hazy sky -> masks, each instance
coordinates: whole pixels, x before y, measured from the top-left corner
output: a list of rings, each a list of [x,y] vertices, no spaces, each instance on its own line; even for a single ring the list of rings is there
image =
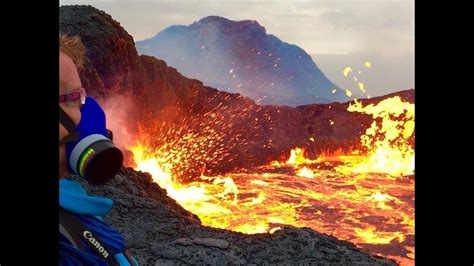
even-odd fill
[[[358,77],[359,81],[364,81],[368,92],[374,96],[393,91],[414,87],[413,59],[414,51],[414,0],[324,0],[320,1],[256,0],[213,0],[167,0],[146,1],[130,0],[60,0],[60,5],[81,4],[89,4],[108,13],[124,27],[137,41],[152,37],[168,26],[177,24],[188,25],[204,17],[211,15],[222,16],[232,20],[254,19],[266,28],[267,32],[276,36],[286,42],[298,45],[314,58],[316,63],[330,79],[342,88],[357,90],[357,85],[353,80],[342,75],[343,67],[350,66],[354,69],[362,68],[366,59],[372,63],[371,69],[364,69]]]

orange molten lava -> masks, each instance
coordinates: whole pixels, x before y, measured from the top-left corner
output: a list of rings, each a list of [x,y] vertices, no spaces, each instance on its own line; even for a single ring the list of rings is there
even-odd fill
[[[145,140],[138,140],[136,145],[130,148],[134,155],[137,170],[149,172],[153,177],[154,181],[167,190],[168,194],[186,209],[198,215],[204,225],[248,233],[272,233],[280,229],[283,224],[310,227],[320,232],[333,235],[337,238],[350,241],[371,252],[395,259],[404,265],[412,265],[414,257],[414,152],[410,142],[414,137],[414,104],[403,102],[398,96],[384,100],[376,105],[369,105],[365,107],[358,101],[348,107],[348,111],[361,112],[371,115],[374,119],[371,126],[361,138],[361,143],[369,150],[365,155],[355,151],[347,155],[324,155],[314,160],[307,159],[303,148],[292,149],[288,160],[249,169],[245,172],[235,172],[220,176],[209,177],[202,175],[199,180],[186,184],[180,184],[172,173],[175,162],[163,146],[150,150],[142,144]],[[194,145],[191,137],[186,145]]]

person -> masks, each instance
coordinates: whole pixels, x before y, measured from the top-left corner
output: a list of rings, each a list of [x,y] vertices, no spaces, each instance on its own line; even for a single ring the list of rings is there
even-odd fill
[[[86,96],[86,91],[82,86],[78,71],[83,66],[85,51],[85,47],[78,36],[71,37],[60,33],[59,38],[59,72],[60,76],[59,93],[59,111],[60,115],[59,128],[59,242],[59,265],[138,265],[137,260],[128,254],[123,236],[104,222],[105,216],[111,211],[113,203],[112,199],[89,195],[78,181],[67,178],[71,173],[86,179],[88,183],[93,184],[105,183],[112,178],[119,170],[123,161],[123,156],[119,149],[113,145],[111,131],[106,128],[105,113],[93,98]]]

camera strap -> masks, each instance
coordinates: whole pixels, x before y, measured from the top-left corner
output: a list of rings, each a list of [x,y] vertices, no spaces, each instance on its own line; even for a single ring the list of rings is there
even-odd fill
[[[92,232],[75,216],[71,213],[60,207],[59,216],[59,230],[61,234],[69,240],[74,247],[79,249],[85,252],[84,242],[88,244],[97,255],[107,261],[108,264],[112,266],[118,266],[120,265],[116,259],[114,254],[102,240],[96,235]],[[129,262],[134,265],[133,261]]]
[[[64,138],[61,142],[61,143],[66,142],[73,142],[77,140],[79,138],[80,134],[79,132],[75,130],[76,126],[74,122],[59,105],[59,114],[60,122],[66,129],[69,133],[69,135]]]

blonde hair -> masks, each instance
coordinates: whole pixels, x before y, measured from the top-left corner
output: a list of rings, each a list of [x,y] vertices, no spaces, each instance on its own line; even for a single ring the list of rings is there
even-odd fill
[[[84,63],[84,56],[86,49],[79,36],[73,36],[71,37],[61,33],[59,35],[59,50],[67,55],[71,58],[78,69],[82,68]]]

